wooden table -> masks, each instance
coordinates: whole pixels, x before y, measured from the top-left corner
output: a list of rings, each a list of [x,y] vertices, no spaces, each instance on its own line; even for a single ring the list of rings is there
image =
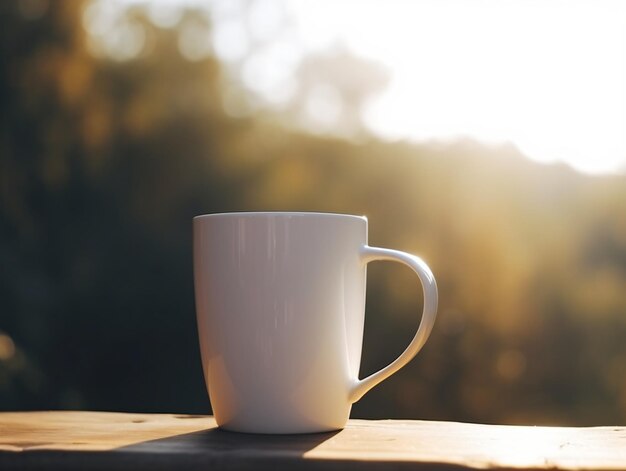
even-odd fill
[[[22,412],[16,413],[0,413],[0,470],[25,469],[118,469],[149,470],[182,469],[190,470],[293,469],[297,470],[376,469],[462,470],[469,469],[565,469],[626,470],[626,427],[601,427],[581,428],[504,426],[443,422],[385,420],[381,421],[351,420],[345,430],[333,433],[281,436],[239,434],[218,430],[213,419],[207,416],[89,412]]]

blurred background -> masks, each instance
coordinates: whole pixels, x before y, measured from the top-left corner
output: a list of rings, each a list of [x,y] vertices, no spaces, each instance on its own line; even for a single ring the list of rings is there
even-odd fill
[[[245,210],[312,210],[368,215],[371,244],[416,252],[431,265],[440,286],[440,316],[427,346],[411,364],[366,395],[353,409],[353,417],[434,419],[496,423],[585,425],[626,423],[626,9],[617,2],[373,1],[314,2],[269,0],[74,1],[14,0],[0,2],[0,405],[1,410],[64,409],[210,413],[197,347],[192,278],[191,217],[203,213]],[[369,271],[362,377],[385,365],[403,350],[415,331],[421,299],[409,269],[373,263]]]

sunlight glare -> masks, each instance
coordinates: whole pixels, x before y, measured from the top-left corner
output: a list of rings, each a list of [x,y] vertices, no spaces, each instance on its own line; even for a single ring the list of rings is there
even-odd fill
[[[343,2],[331,12],[302,1],[292,3],[305,44],[314,49],[322,49],[337,41],[344,43],[356,54],[377,60],[390,70],[392,79],[388,88],[369,104],[365,116],[366,123],[375,133],[391,139],[407,138],[416,140],[439,139],[467,136],[494,143],[511,141],[531,158],[543,162],[564,161],[585,172],[598,173],[618,170],[626,159],[624,136],[626,129],[626,89],[625,58],[626,5],[615,2],[499,2],[489,1],[467,2],[443,1],[405,2],[395,1]]]
[[[243,83],[264,103],[282,108],[295,93],[297,67],[306,54],[327,54],[340,48],[385,67],[391,78],[387,88],[364,104],[362,118],[366,127],[378,136],[393,140],[448,140],[466,136],[491,144],[511,143],[527,156],[542,163],[564,162],[585,173],[626,172],[626,3],[618,0],[477,0],[469,2],[460,0],[343,0],[339,2],[313,2],[306,0],[189,0],[161,0],[158,5],[205,5],[213,19],[211,44],[196,45],[194,31],[187,31],[181,47],[192,61],[204,57],[211,49],[226,66],[241,70]],[[100,9],[88,8],[84,19],[91,33],[102,36],[107,48],[121,60],[137,56],[143,43],[142,31],[129,25],[109,36],[107,24],[116,15],[114,3],[96,2]],[[158,22],[167,26],[177,23],[178,17],[167,7]],[[327,105],[308,105],[315,115],[333,116],[334,112],[317,113]],[[106,5],[113,14],[99,15]],[[120,0],[130,5],[144,0]]]
[[[496,461],[514,468],[549,467],[556,467],[556,463],[569,459],[570,447],[575,438],[575,430],[557,427],[526,427],[511,426],[502,428],[500,435],[497,439],[483,443],[480,452]]]

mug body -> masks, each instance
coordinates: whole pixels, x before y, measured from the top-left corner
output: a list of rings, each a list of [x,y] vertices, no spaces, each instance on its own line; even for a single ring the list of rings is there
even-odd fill
[[[320,213],[229,213],[199,216],[193,221],[195,298],[203,369],[216,421],[220,427],[234,431],[264,433],[303,433],[336,430],[344,427],[349,417],[351,406],[349,391],[358,379],[364,324],[366,269],[360,257],[360,248],[367,244],[367,221],[365,217]]]

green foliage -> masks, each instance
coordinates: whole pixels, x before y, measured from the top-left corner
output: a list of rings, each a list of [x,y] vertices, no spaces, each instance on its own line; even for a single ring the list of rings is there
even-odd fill
[[[77,408],[152,411],[209,412],[196,342],[191,263],[191,217],[202,213],[241,210],[309,210],[366,214],[370,220],[370,243],[416,252],[429,262],[439,281],[441,300],[440,317],[428,345],[414,362],[355,405],[355,417],[405,417],[496,422],[593,424],[626,421],[626,187],[624,177],[584,177],[564,167],[532,165],[512,147],[487,147],[471,141],[426,144],[388,143],[365,137],[359,142],[313,136],[280,127],[261,115],[233,120],[221,110],[221,67],[213,58],[190,63],[174,48],[176,31],[147,26],[155,40],[151,54],[124,63],[100,59],[88,53],[79,2],[54,2],[41,18],[27,19],[15,1],[0,4],[0,313],[0,402],[2,409]],[[413,278],[403,268],[374,265],[370,270],[363,375],[384,365],[402,350],[414,331],[420,299]]]

